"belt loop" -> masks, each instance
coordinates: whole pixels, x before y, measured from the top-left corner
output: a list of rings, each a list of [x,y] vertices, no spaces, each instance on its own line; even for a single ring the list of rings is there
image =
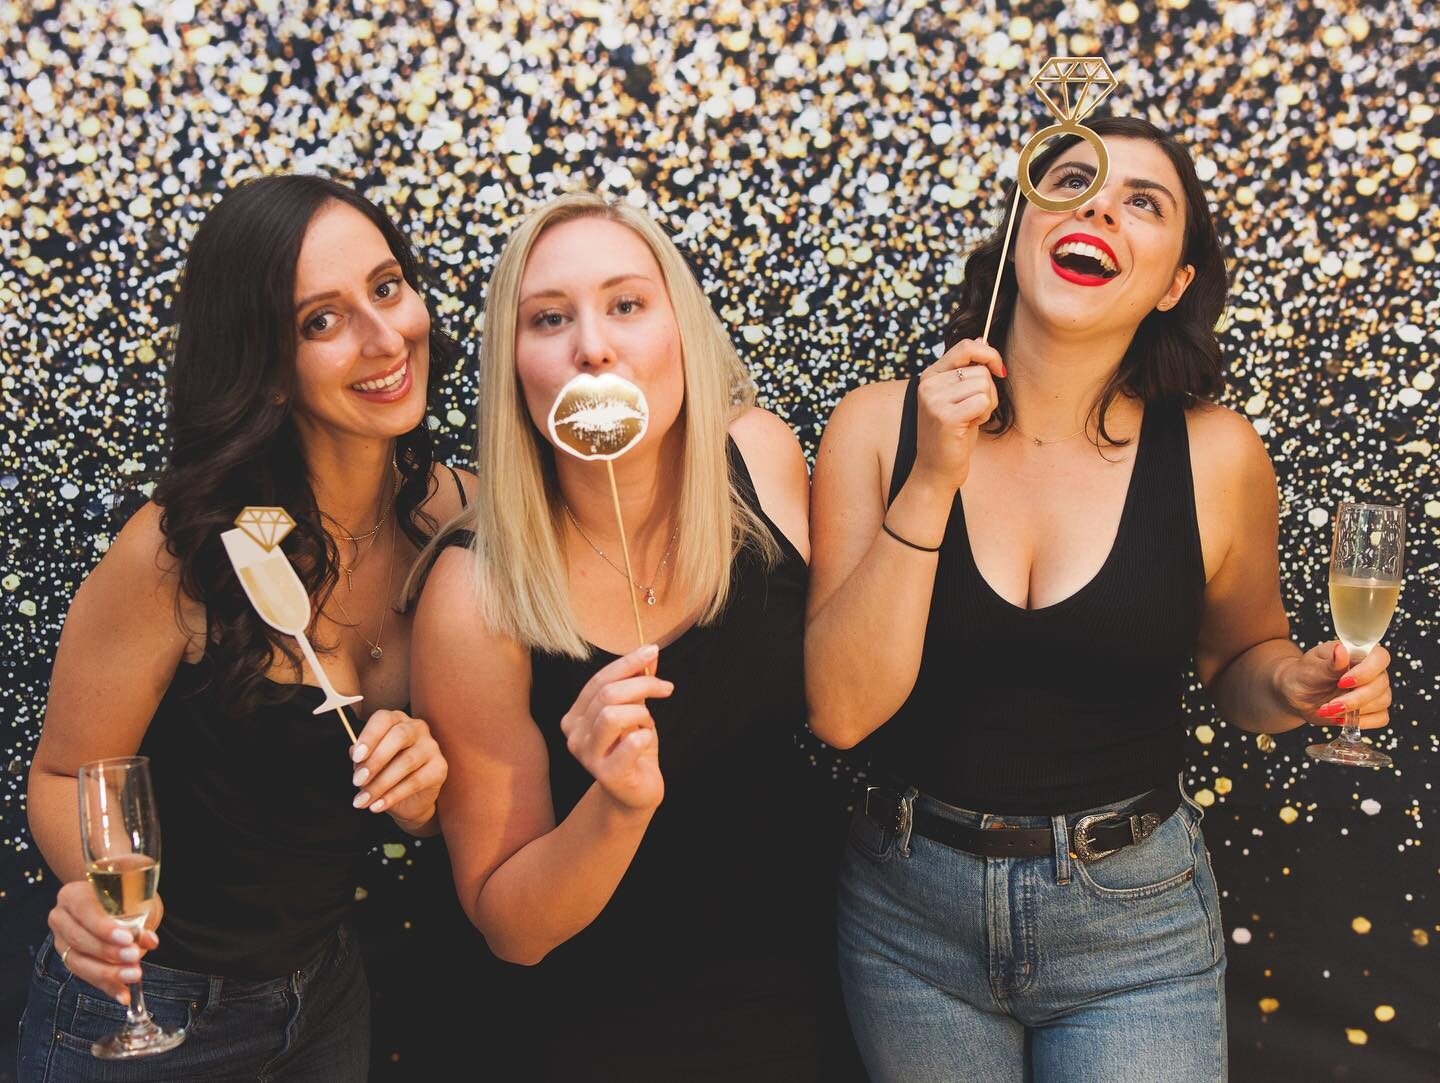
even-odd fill
[[[1052,816],[1052,829],[1054,844],[1056,879],[1056,885],[1068,885],[1072,877],[1069,833],[1065,814]]]
[[[899,814],[900,818],[899,831],[899,846],[901,855],[906,858],[911,856],[910,844],[914,821],[914,803],[919,794],[918,790],[912,786],[907,789],[900,799]]]

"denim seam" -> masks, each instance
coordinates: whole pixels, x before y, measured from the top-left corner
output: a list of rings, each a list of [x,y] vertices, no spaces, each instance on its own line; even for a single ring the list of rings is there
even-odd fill
[[[1082,861],[1075,863],[1077,878],[1089,889],[1093,891],[1101,898],[1115,900],[1136,900],[1148,898],[1164,893],[1182,884],[1188,880],[1193,882],[1195,874],[1195,867],[1192,847],[1192,864],[1180,873],[1154,884],[1131,888],[1106,888],[1096,883],[1090,876]]]

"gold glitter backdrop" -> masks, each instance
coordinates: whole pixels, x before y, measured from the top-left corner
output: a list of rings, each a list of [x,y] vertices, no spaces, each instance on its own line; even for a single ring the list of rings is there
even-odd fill
[[[477,323],[499,240],[534,203],[581,181],[650,209],[680,241],[759,381],[764,402],[788,418],[811,452],[833,403],[858,382],[911,373],[933,357],[966,251],[999,216],[996,177],[1012,177],[1018,149],[1044,118],[1022,82],[1047,54],[1105,55],[1121,82],[1105,111],[1144,115],[1185,135],[1234,246],[1236,283],[1224,338],[1233,381],[1227,402],[1250,417],[1272,453],[1282,488],[1282,575],[1296,636],[1307,645],[1329,634],[1324,585],[1330,510],[1343,495],[1405,503],[1409,515],[1408,575],[1390,638],[1398,706],[1383,738],[1396,769],[1373,773],[1310,763],[1301,733],[1261,740],[1226,727],[1193,689],[1189,783],[1209,812],[1205,827],[1223,889],[1235,1078],[1421,1078],[1438,1074],[1437,847],[1425,848],[1437,764],[1435,606],[1440,499],[1432,475],[1440,289],[1436,90],[1437,7],[1421,0],[1367,7],[1337,0],[1097,2],[1016,6],[961,0],[845,4],[435,2],[409,5],[289,0],[0,2],[0,397],[0,597],[4,715],[0,896],[7,930],[3,1014],[18,1014],[24,976],[55,887],[27,833],[23,793],[59,625],[74,589],[112,537],[114,494],[162,461],[163,369],[178,262],[200,217],[230,183],[266,170],[328,171],[355,183],[400,221],[435,271],[437,313],[466,346],[430,420],[443,452],[458,460],[471,453]],[[401,956],[427,924],[410,886],[436,851],[412,844],[379,854],[360,909]],[[393,1006],[378,1014],[378,1076],[416,1063]],[[817,753],[819,768],[847,778],[851,768]]]

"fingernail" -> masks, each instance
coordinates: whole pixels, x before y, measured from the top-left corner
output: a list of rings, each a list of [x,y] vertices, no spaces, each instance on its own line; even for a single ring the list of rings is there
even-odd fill
[[[1337,683],[1340,688],[1350,689],[1356,686],[1357,682],[1354,676],[1347,674],[1339,679]]]
[[[642,657],[653,657],[658,655],[658,645],[652,644],[648,644],[642,648]]]
[[[1323,717],[1334,717],[1344,713],[1344,708],[1342,704],[1327,704],[1319,708],[1316,713]]]
[[[121,979],[126,982],[132,984],[141,980],[142,974],[141,970],[137,967],[131,967],[120,970],[120,975]]]
[[[128,945],[133,944],[135,940],[133,933],[122,927],[117,927],[110,932],[110,939],[117,944]]]
[[[371,812],[380,812],[384,810],[386,806],[386,802],[383,798],[376,801],[370,807]]]
[[[362,761],[368,756],[369,750],[367,746],[363,744],[356,744],[351,751],[351,757],[353,762],[358,762]]]
[[[139,962],[140,954],[137,948],[133,947],[126,947],[121,950],[119,954],[122,961],[132,963]]]
[[[370,775],[369,768],[360,768],[352,775],[352,784],[356,786],[362,785]]]
[[[353,806],[357,808],[363,808],[370,801],[371,795],[367,792],[363,791],[357,794],[353,801]]]
[[[1002,363],[1000,368],[1000,372],[999,374],[1001,378],[1006,378],[1008,375],[1008,370],[1006,366]]]

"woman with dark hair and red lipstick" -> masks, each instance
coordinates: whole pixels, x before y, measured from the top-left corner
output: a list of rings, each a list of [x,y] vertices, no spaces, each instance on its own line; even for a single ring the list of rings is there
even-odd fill
[[[349,187],[315,176],[271,176],[238,185],[206,215],[189,249],[176,308],[177,335],[168,377],[170,449],[152,500],[134,514],[75,596],[59,643],[40,742],[29,777],[29,818],[34,837],[62,885],[35,963],[19,1044],[20,1080],[364,1079],[369,1065],[369,992],[348,918],[361,865],[387,818],[412,836],[437,834],[436,801],[448,767],[424,721],[408,716],[411,617],[395,608],[410,565],[432,531],[464,505],[460,476],[435,466],[425,421],[429,372],[448,363],[452,345],[432,324],[410,244],[381,211]],[[150,757],[164,848],[161,888],[139,937],[103,911],[87,879],[76,813],[76,770],[86,760],[137,755]],[[242,590],[219,537],[245,505],[283,505],[297,522],[283,546],[310,594],[317,659],[337,687],[365,697],[354,746],[333,713],[313,714],[324,695],[292,640],[262,624]],[[95,1060],[90,1043],[119,1029],[132,984],[143,978],[144,1002],[159,1025],[188,1031],[174,1050],[131,1060]]]
[[[1290,641],[1278,580],[1276,487],[1266,452],[1247,420],[1212,403],[1224,383],[1215,331],[1228,287],[1222,249],[1187,150],[1146,121],[1110,118],[1091,122],[1110,154],[1109,178],[1092,201],[1070,213],[1018,204],[1012,259],[999,268],[1000,233],[971,255],[944,357],[911,380],[860,387],[839,405],[823,437],[813,481],[811,585],[806,646],[811,728],[829,744],[868,750],[874,775],[853,820],[839,895],[841,972],[848,1012],[874,1079],[1211,1081],[1225,1076],[1224,949],[1215,885],[1199,827],[1201,812],[1176,784],[1185,759],[1181,685],[1191,660],[1227,720],[1251,732],[1278,733],[1357,709],[1367,728],[1388,722],[1388,655],[1379,647],[1353,668],[1337,641],[1303,652]],[[1038,191],[1056,196],[1088,187],[1097,172],[1094,149],[1074,137],[1055,141],[1030,167]],[[1003,274],[991,345],[978,339],[997,272]]]

